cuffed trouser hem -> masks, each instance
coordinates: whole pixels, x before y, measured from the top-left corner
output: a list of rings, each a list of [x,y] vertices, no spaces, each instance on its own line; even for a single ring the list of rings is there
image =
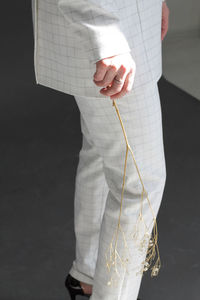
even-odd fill
[[[69,272],[69,274],[75,278],[76,279],[87,284],[93,285],[93,278],[90,277],[85,274],[82,273],[78,271],[72,266],[72,267]]]

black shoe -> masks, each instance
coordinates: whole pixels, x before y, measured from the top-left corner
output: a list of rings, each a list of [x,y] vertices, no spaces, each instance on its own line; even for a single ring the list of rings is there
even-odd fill
[[[84,293],[84,292],[80,284],[80,281],[76,279],[69,274],[68,274],[65,280],[65,286],[67,289],[71,297],[71,300],[75,300],[76,299],[76,295],[82,295],[87,297],[88,299],[91,295],[92,294],[88,294]]]
[[[92,295],[90,294],[85,294],[80,284],[80,281],[76,279],[69,274],[68,274],[65,280],[65,286],[69,292],[70,296],[71,296],[71,300],[76,300],[76,295],[82,295],[87,297],[88,298]],[[138,298],[137,298],[137,300],[142,300]]]

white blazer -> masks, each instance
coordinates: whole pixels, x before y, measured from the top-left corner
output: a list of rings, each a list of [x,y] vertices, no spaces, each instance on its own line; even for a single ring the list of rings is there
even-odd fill
[[[158,81],[162,73],[162,51],[161,30],[162,8],[162,0],[32,0],[32,9],[34,41],[34,67],[36,83],[43,85],[68,94],[75,95],[101,98],[106,97],[98,92],[102,87],[97,87],[93,81],[93,76],[96,70],[96,62],[101,59],[122,53],[130,52],[136,64],[136,72],[133,87],[137,87],[153,80]]]

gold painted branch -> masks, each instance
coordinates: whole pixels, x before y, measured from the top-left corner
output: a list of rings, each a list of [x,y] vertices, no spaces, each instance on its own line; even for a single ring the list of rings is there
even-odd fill
[[[122,120],[115,100],[113,100],[113,105],[115,108],[121,125],[125,140],[126,144],[126,152],[125,159],[123,180],[121,196],[120,209],[117,227],[112,237],[111,241],[107,250],[105,254],[106,260],[106,267],[108,272],[114,271],[115,279],[112,275],[107,283],[110,286],[114,285],[115,286],[118,284],[119,280],[123,275],[119,272],[122,270],[128,273],[127,265],[131,256],[128,246],[125,234],[120,223],[120,219],[122,211],[122,206],[124,190],[126,171],[127,163],[128,151],[130,151],[142,186],[141,199],[141,207],[136,223],[134,227],[134,232],[129,236],[135,240],[139,251],[146,254],[146,258],[142,263],[140,270],[135,274],[142,274],[148,270],[153,262],[156,256],[157,251],[157,259],[154,265],[151,269],[151,277],[157,276],[161,265],[159,252],[158,245],[158,235],[156,218],[146,191],[136,162],[134,156],[133,152],[128,142],[128,140]],[[153,229],[150,235],[142,214],[142,209],[144,197],[144,193],[145,194],[150,208],[152,213],[154,222]],[[124,253],[120,256],[117,249],[117,245],[119,234],[122,234],[122,240],[124,244]],[[144,235],[141,240],[139,237],[140,228],[141,224],[145,226],[146,230]]]

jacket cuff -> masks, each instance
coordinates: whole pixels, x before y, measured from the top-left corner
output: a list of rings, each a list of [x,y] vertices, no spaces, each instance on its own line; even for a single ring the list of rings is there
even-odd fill
[[[94,63],[104,58],[131,51],[128,43],[122,31],[121,31],[118,17],[106,10],[102,7],[90,1],[84,0],[71,0],[73,1],[65,0],[58,0],[58,7],[60,11],[63,15],[67,26],[69,31],[74,35],[80,45],[84,50],[90,62]]]
[[[88,45],[87,43],[82,46],[84,46],[87,53],[88,53],[88,57],[91,63],[95,63],[100,60],[104,58],[107,58],[116,55],[128,52],[132,51],[131,50],[127,41],[124,35],[116,24],[108,24],[106,25],[97,27],[96,25],[94,30],[90,24],[90,32],[89,30],[90,38],[90,46],[88,50]]]

